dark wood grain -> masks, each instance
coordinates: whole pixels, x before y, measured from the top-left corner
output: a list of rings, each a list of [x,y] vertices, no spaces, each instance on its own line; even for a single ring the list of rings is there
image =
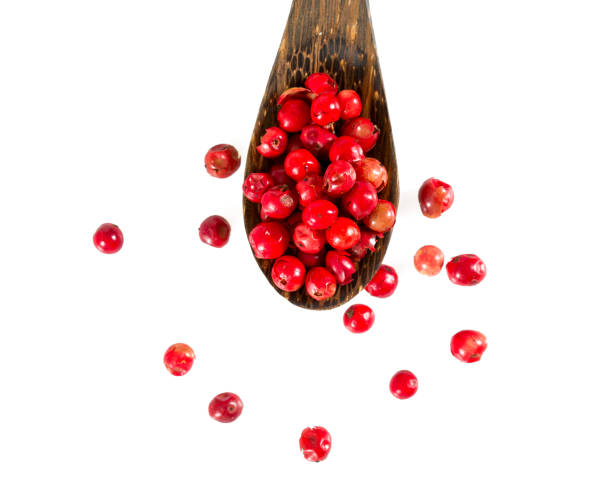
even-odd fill
[[[336,80],[341,89],[352,88],[361,95],[364,116],[370,118],[379,128],[381,132],[377,145],[367,154],[380,160],[387,168],[389,179],[387,186],[378,197],[391,201],[397,208],[399,193],[396,159],[392,133],[367,0],[293,0],[285,31],[268,81],[251,140],[246,162],[245,177],[250,173],[267,170],[272,163],[257,153],[256,147],[266,128],[276,125],[276,99],[286,88],[297,86],[302,86],[306,77],[312,72],[326,72]],[[368,254],[358,265],[358,271],[352,283],[338,288],[334,297],[324,301],[318,302],[308,296],[304,289],[293,293],[282,292],[272,283],[270,273],[274,261],[256,259],[267,279],[280,294],[294,304],[308,309],[330,309],[347,302],[363,289],[376,272],[382,261],[391,237],[391,231],[378,241],[376,251]],[[258,205],[250,202],[244,198],[243,203],[244,217],[247,234],[260,221]]]

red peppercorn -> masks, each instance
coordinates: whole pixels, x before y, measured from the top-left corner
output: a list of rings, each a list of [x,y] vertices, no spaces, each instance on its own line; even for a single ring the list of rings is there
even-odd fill
[[[366,285],[365,290],[374,297],[385,298],[391,296],[396,290],[398,283],[398,276],[396,271],[391,266],[382,264],[379,269],[370,282]]]
[[[361,220],[370,214],[376,207],[378,203],[378,199],[376,191],[374,187],[371,183],[364,181],[357,181],[351,190],[344,195],[341,201],[343,208],[357,220]]]
[[[368,119],[363,117],[359,117],[348,121],[341,127],[340,134],[343,136],[347,136],[355,138],[365,153],[371,150],[375,145],[379,136],[379,129]]]
[[[362,333],[368,331],[373,326],[375,319],[375,315],[371,308],[363,304],[357,304],[349,307],[344,314],[343,321],[346,329],[353,333]]]
[[[341,113],[340,103],[334,95],[330,94],[322,94],[313,101],[310,108],[310,113],[312,121],[316,124],[323,126],[327,125],[340,119]]]
[[[288,143],[288,136],[283,130],[278,127],[271,127],[266,130],[265,134],[261,137],[260,144],[257,148],[257,151],[266,158],[276,158],[284,153]]]
[[[418,195],[421,210],[424,216],[431,218],[436,218],[446,211],[452,206],[454,199],[454,193],[451,186],[435,178],[430,178],[423,183],[419,190]]]
[[[226,392],[218,395],[213,398],[209,405],[209,413],[210,417],[221,423],[229,423],[234,421],[241,415],[243,408],[243,404],[239,396],[233,393]]]
[[[365,159],[358,162],[353,165],[356,172],[357,180],[360,181],[367,181],[371,183],[379,193],[386,186],[388,179],[387,169],[377,159],[366,157]]]
[[[305,148],[317,155],[328,155],[330,147],[337,137],[329,130],[318,125],[307,125],[302,130],[299,137],[300,141]]]
[[[323,178],[318,175],[314,175],[310,176],[307,176],[296,184],[296,189],[298,196],[299,203],[302,207],[306,207],[312,202],[323,198],[324,194],[323,187]]]
[[[318,301],[329,299],[335,294],[337,286],[335,278],[331,272],[322,267],[313,267],[307,273],[305,283],[306,292],[314,299]]]
[[[284,164],[275,164],[270,167],[269,174],[272,178],[275,185],[280,185],[284,184],[293,187],[296,183],[285,173]]]
[[[192,368],[195,357],[195,353],[191,347],[182,343],[178,343],[170,346],[166,351],[164,355],[164,364],[167,370],[174,376],[183,376]]]
[[[317,253],[306,253],[302,251],[298,250],[297,257],[304,263],[305,267],[310,268],[317,266],[323,266],[325,259],[325,251],[323,250]]]
[[[351,248],[350,248],[349,252],[354,259],[358,261],[364,258],[368,251],[375,252],[376,243],[378,238],[383,237],[383,234],[375,232],[365,228],[360,228],[361,234],[360,241]]]
[[[324,427],[316,426],[318,427],[307,428],[302,431],[299,442],[300,449],[305,459],[312,462],[320,462],[327,458],[328,455],[331,448],[331,437],[328,431]]]
[[[300,99],[288,99],[280,108],[277,115],[277,119],[280,126],[285,132],[299,132],[305,126],[310,123],[310,108],[308,104]]]
[[[338,160],[345,160],[352,164],[359,162],[365,158],[364,152],[362,148],[354,138],[347,136],[341,136],[334,141],[330,148],[329,154],[329,158],[332,163]]]
[[[339,160],[331,163],[327,168],[324,175],[324,189],[331,197],[339,197],[351,190],[356,181],[356,174],[354,169],[348,161],[343,160]]]
[[[336,220],[338,216],[338,210],[335,204],[327,200],[314,200],[304,210],[302,216],[304,223],[314,229],[321,230],[329,228]]]
[[[418,388],[418,381],[416,377],[412,372],[405,370],[400,370],[392,378],[390,382],[390,391],[397,399],[407,399],[413,396],[416,392]]]
[[[284,166],[286,174],[292,179],[296,181],[299,181],[310,175],[318,175],[320,172],[320,165],[317,159],[307,149],[298,149],[288,154],[284,161]]]
[[[318,95],[329,93],[335,95],[338,89],[336,81],[327,74],[323,73],[313,73],[307,77],[304,84],[306,88],[310,89],[313,92]]]
[[[263,194],[274,185],[274,181],[270,175],[266,173],[260,173],[256,172],[248,175],[243,184],[243,192],[245,196],[249,200],[256,203],[260,203]]]
[[[471,254],[463,254],[453,258],[447,263],[446,268],[449,279],[455,284],[463,286],[473,286],[478,284],[486,277],[486,267],[484,263],[477,255]]]
[[[357,271],[354,263],[346,252],[342,251],[330,251],[326,253],[325,264],[326,268],[335,276],[339,286],[343,286],[351,282],[354,274]]]
[[[211,176],[219,178],[226,178],[232,175],[239,168],[241,161],[240,155],[236,148],[228,144],[219,144],[209,149],[205,156],[205,167],[207,171]]]
[[[279,185],[274,186],[264,193],[261,199],[261,211],[267,218],[278,219],[283,219],[289,217],[293,211],[297,208],[298,202],[297,194],[288,185]]]
[[[321,230],[317,230],[313,229],[307,225],[302,223],[296,226],[293,235],[293,241],[296,247],[301,251],[312,254],[320,252],[325,246],[325,232]]]
[[[277,101],[277,106],[282,106],[286,100],[297,98],[301,99],[308,103],[312,101],[316,96],[312,91],[306,88],[302,87],[292,87],[284,91],[279,97]]]
[[[346,120],[351,119],[359,116],[361,112],[362,108],[361,100],[357,92],[349,89],[346,89],[339,92],[337,96],[341,109],[341,119]]]
[[[306,270],[304,264],[297,258],[293,256],[285,255],[277,259],[274,264],[271,273],[274,284],[280,289],[289,292],[293,292],[298,290],[303,286],[305,278]]]
[[[289,243],[289,235],[286,228],[280,223],[276,222],[262,222],[254,227],[249,234],[249,242],[253,251],[255,256],[260,259],[274,259],[279,257],[284,254],[288,247]]]
[[[478,362],[487,348],[487,341],[485,335],[479,332],[472,330],[464,330],[457,333],[452,337],[450,346],[452,355],[459,360],[466,363]]]
[[[394,226],[396,218],[396,211],[394,205],[388,201],[379,199],[377,204],[373,211],[368,216],[364,218],[363,223],[372,230],[382,233],[386,232]]]
[[[359,241],[360,237],[360,230],[356,223],[351,219],[344,217],[339,217],[329,229],[325,232],[327,241],[332,247],[341,251],[349,249]]]
[[[122,248],[124,240],[122,232],[117,225],[110,223],[104,223],[98,227],[93,236],[93,242],[95,247],[101,252],[105,254],[113,254],[117,252]]]
[[[220,248],[226,245],[229,240],[231,229],[229,222],[221,216],[217,215],[213,215],[205,219],[201,224],[199,228],[199,236],[202,242],[214,247]]]
[[[414,257],[414,265],[418,272],[427,276],[434,276],[440,273],[444,263],[444,256],[441,250],[435,246],[431,245],[427,245],[420,248],[416,253]]]

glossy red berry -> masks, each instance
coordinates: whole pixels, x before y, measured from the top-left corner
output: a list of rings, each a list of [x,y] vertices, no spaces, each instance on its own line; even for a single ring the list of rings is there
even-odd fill
[[[347,136],[355,138],[365,153],[371,150],[376,144],[380,133],[378,128],[369,119],[362,117],[358,117],[346,122],[341,128],[340,133],[343,136]]]
[[[436,218],[446,211],[452,206],[454,199],[454,193],[451,186],[435,178],[430,178],[423,183],[419,190],[418,195],[421,210],[424,216],[431,218]]]
[[[211,418],[222,423],[229,423],[234,421],[241,415],[243,408],[243,404],[239,396],[233,393],[226,392],[218,395],[213,398],[209,405],[209,414]]]
[[[486,267],[484,263],[477,255],[471,254],[463,254],[453,258],[447,263],[446,268],[449,279],[455,284],[463,286],[473,286],[478,284],[486,277]]]
[[[325,266],[336,278],[338,285],[342,286],[351,282],[356,270],[355,264],[346,251],[328,251],[325,260]]]
[[[317,253],[323,250],[326,241],[325,232],[321,230],[316,230],[303,223],[296,226],[293,235],[293,243],[299,250],[309,254]]]
[[[274,259],[279,257],[285,253],[289,245],[289,235],[285,226],[278,222],[262,222],[254,227],[249,234],[249,242],[256,258],[263,259]]]
[[[331,197],[339,197],[351,190],[356,181],[356,174],[354,169],[348,161],[343,160],[339,160],[331,163],[327,168],[324,175],[324,189]]]
[[[366,217],[363,220],[364,225],[374,231],[382,233],[386,232],[394,226],[396,219],[396,211],[394,205],[388,201],[379,199],[377,204],[373,211]]]
[[[341,136],[334,141],[330,148],[329,154],[329,158],[332,163],[338,160],[345,160],[352,164],[359,162],[365,158],[364,152],[362,148],[354,138],[347,136]]]
[[[191,347],[182,343],[178,343],[170,346],[166,351],[164,355],[164,364],[167,370],[174,376],[183,376],[192,368],[195,357],[195,353]]]
[[[328,243],[334,248],[341,251],[350,249],[353,246],[360,240],[360,229],[354,221],[345,217],[339,217],[329,229],[325,232]]]
[[[285,152],[288,142],[288,136],[280,127],[271,127],[266,130],[265,134],[261,137],[260,144],[257,148],[257,151],[266,158],[274,158],[280,156]]]
[[[350,248],[349,252],[354,259],[358,261],[364,258],[368,251],[375,252],[376,243],[378,238],[383,237],[383,234],[375,232],[366,228],[360,228],[361,234],[360,241],[352,247]]]
[[[305,126],[302,130],[299,137],[300,141],[304,147],[316,155],[323,155],[327,156],[332,143],[337,139],[334,133],[325,128],[315,124]]]
[[[398,283],[398,276],[396,271],[391,266],[382,264],[379,269],[370,282],[366,285],[365,290],[374,297],[385,298],[391,296],[396,290]]]
[[[314,299],[318,301],[329,299],[335,294],[337,286],[336,279],[330,271],[322,267],[313,267],[307,273],[305,283],[305,287],[308,294]]]
[[[375,319],[375,315],[371,308],[363,304],[356,304],[349,307],[344,314],[343,321],[346,329],[353,333],[362,333],[368,331],[373,326]]]
[[[485,335],[479,332],[472,330],[464,330],[457,333],[452,337],[450,346],[452,355],[459,360],[466,363],[478,362],[487,348],[487,341]]]
[[[256,203],[260,203],[263,194],[274,185],[273,178],[267,173],[254,172],[248,175],[243,184],[243,192],[246,198],[251,201]]]
[[[322,94],[313,101],[310,108],[311,121],[320,126],[325,126],[334,122],[340,119],[341,111],[340,104],[337,98],[331,94]]]
[[[314,229],[319,230],[327,229],[335,222],[338,217],[338,210],[335,204],[327,200],[314,200],[304,210],[302,216],[304,223]]]
[[[386,186],[388,179],[387,169],[377,159],[366,157],[365,159],[358,162],[353,165],[356,172],[357,180],[359,181],[363,180],[371,183],[375,188],[378,193]]]
[[[298,202],[297,194],[288,185],[279,185],[274,186],[264,193],[261,199],[261,209],[266,218],[279,219],[283,219],[289,217],[293,211],[297,208]]]
[[[226,178],[232,175],[239,168],[241,161],[240,155],[236,148],[228,144],[219,144],[209,149],[205,156],[205,167],[207,171],[211,176],[219,178]]]
[[[275,164],[270,167],[269,174],[272,178],[275,185],[282,185],[284,184],[293,187],[296,183],[285,173],[284,164]]]
[[[285,151],[287,154],[292,152],[293,151],[304,148],[305,147],[302,143],[300,139],[300,134],[291,134],[288,139],[288,143]]]
[[[305,278],[306,270],[304,264],[297,258],[293,256],[285,255],[277,259],[274,264],[271,273],[274,284],[280,289],[289,292],[293,292],[298,290],[303,286]]]
[[[122,232],[117,225],[110,223],[104,223],[98,227],[93,236],[93,242],[95,247],[101,252],[105,254],[113,254],[117,252],[122,248],[124,240]]]
[[[280,126],[285,132],[299,132],[305,126],[310,123],[310,107],[307,103],[300,99],[288,99],[280,108],[277,115],[277,119]]]
[[[311,203],[316,200],[322,199],[324,196],[323,184],[324,182],[322,177],[318,175],[313,175],[311,176],[307,176],[296,184],[296,192],[297,190],[299,204],[303,207],[307,206]]]
[[[328,455],[331,448],[331,437],[328,431],[324,427],[316,426],[318,427],[307,428],[302,431],[299,442],[300,449],[305,459],[312,462],[320,462],[327,458]]]
[[[400,370],[392,378],[390,382],[390,391],[397,399],[407,399],[413,396],[416,392],[418,388],[418,381],[416,377],[412,372],[405,370]]]
[[[277,101],[277,106],[282,106],[287,100],[297,98],[309,103],[317,96],[312,91],[307,88],[301,87],[292,87],[284,91],[279,97]]]
[[[314,156],[312,153],[305,149],[298,149],[288,154],[284,161],[284,166],[286,174],[295,181],[299,181],[310,175],[318,175],[320,172],[320,163]]]
[[[346,211],[354,218],[359,221],[369,215],[376,207],[378,203],[378,197],[375,188],[371,183],[364,181],[357,181],[351,190],[343,196],[341,202],[344,209]]]
[[[302,251],[298,250],[297,257],[304,263],[305,267],[310,268],[317,266],[323,266],[325,263],[325,251],[323,250],[317,253],[306,253]]]
[[[214,247],[219,248],[225,246],[229,240],[231,229],[229,222],[221,216],[217,215],[213,215],[205,219],[201,224],[199,228],[199,236],[202,242]]]
[[[434,276],[440,273],[444,263],[444,256],[441,250],[435,246],[431,245],[427,245],[420,248],[416,253],[414,257],[414,265],[418,272],[427,276]]]
[[[338,86],[336,82],[332,77],[327,74],[323,73],[314,73],[309,75],[305,81],[304,85],[313,92],[318,95],[325,94],[329,93],[335,95],[338,89]]]
[[[362,106],[361,100],[357,92],[353,90],[346,89],[339,92],[337,96],[341,109],[341,119],[346,120],[351,119],[357,117],[361,114]]]

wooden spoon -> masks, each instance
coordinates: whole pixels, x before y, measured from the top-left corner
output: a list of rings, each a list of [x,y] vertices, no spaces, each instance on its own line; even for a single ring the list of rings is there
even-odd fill
[[[367,155],[378,159],[386,166],[388,174],[388,184],[379,194],[379,198],[389,200],[397,208],[399,193],[396,158],[391,128],[370,16],[368,0],[293,0],[285,31],[268,81],[252,136],[246,162],[245,177],[252,172],[266,171],[271,165],[271,160],[265,159],[257,152],[256,147],[266,128],[276,125],[277,100],[283,91],[291,87],[302,86],[306,77],[312,72],[325,72],[336,80],[340,89],[354,89],[360,94],[363,107],[362,115],[371,119],[380,128],[380,136],[377,144]],[[352,299],[369,282],[380,266],[391,238],[391,232],[387,232],[383,239],[378,240],[375,252],[369,252],[358,264],[357,272],[349,285],[339,286],[333,298],[318,302],[309,296],[304,289],[291,293],[280,290],[272,283],[271,272],[274,260],[256,260],[267,279],[280,294],[294,304],[304,308],[321,310],[334,308]],[[244,220],[247,234],[260,222],[259,205],[243,198]]]

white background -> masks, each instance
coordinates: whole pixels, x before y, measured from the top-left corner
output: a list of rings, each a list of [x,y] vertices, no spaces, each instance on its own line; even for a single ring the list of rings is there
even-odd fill
[[[241,218],[242,169],[228,180],[212,179],[201,163],[207,148],[220,142],[234,143],[244,154],[289,9],[290,1],[3,1],[0,5],[0,403],[0,492],[9,495],[32,494],[307,493],[466,494],[610,493],[610,374],[610,199],[612,151],[611,9],[608,1],[487,0],[408,2],[372,0],[371,9],[395,136],[402,191],[398,221],[386,260],[400,272],[400,287],[391,299],[377,300],[364,293],[354,301],[370,304],[377,314],[373,330],[353,336],[342,327],[342,309],[321,313],[297,309],[276,295],[252,260]],[[428,280],[412,268],[413,252],[428,242],[440,246],[448,257],[474,251],[487,262],[489,277],[475,288],[454,287],[443,274]],[[431,175],[447,181],[455,187],[456,203],[441,219],[429,220],[419,213],[415,191]],[[465,327],[480,330],[488,336],[489,348],[480,363],[465,366],[449,354],[449,337]],[[306,463],[298,450],[298,434],[308,425],[325,425],[334,439],[331,454],[323,464]],[[234,228],[229,246],[218,251],[199,242],[196,227],[210,214],[225,215]],[[216,424],[207,414],[208,401],[223,390],[237,392],[245,402],[244,414],[233,424]],[[192,345],[198,357],[192,371],[183,378],[172,377],[162,366],[163,350],[176,341]],[[90,241],[95,228],[105,221],[116,222],[126,235],[123,251],[110,257],[97,252]],[[388,392],[389,377],[403,367],[417,374],[421,388],[411,400],[397,401]]]

